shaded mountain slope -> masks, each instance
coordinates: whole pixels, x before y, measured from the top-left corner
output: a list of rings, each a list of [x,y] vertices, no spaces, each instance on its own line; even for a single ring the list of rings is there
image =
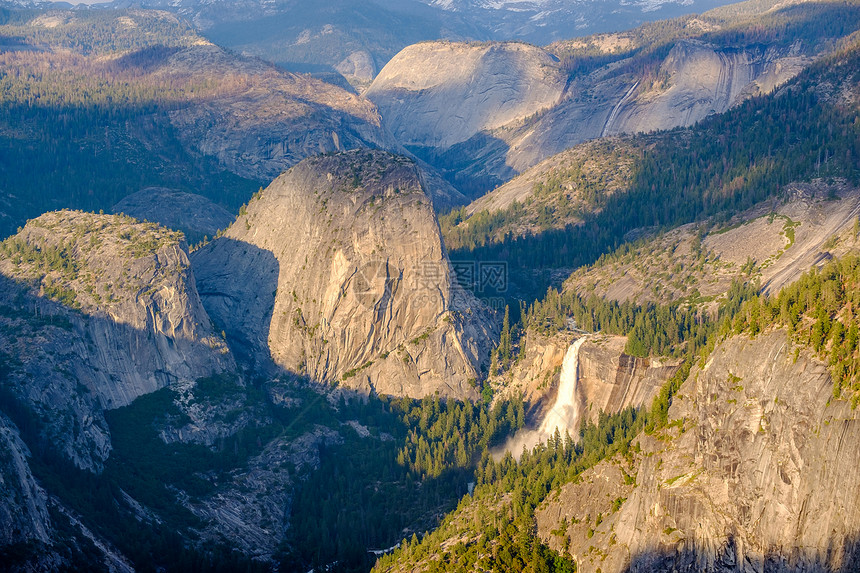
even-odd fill
[[[0,263],[2,282],[5,379],[4,393],[45,420],[44,433],[57,449],[82,468],[99,470],[111,449],[109,435],[103,411],[127,405],[137,397],[179,381],[235,370],[235,364],[226,343],[214,332],[198,296],[180,234],[149,224],[141,224],[129,218],[58,211],[33,220],[17,235],[3,242]]]
[[[206,237],[214,237],[217,232],[227,227],[234,220],[235,216],[222,207],[199,195],[163,188],[147,188],[126,197],[110,210],[115,213],[123,213],[139,220],[154,222],[166,227],[182,231],[189,243],[198,243]]]
[[[755,4],[752,15],[742,11],[709,13],[696,17],[687,17],[610,36],[598,36],[558,43],[545,50],[533,48],[530,64],[512,59],[501,43],[494,48],[463,43],[448,45],[447,75],[441,74],[431,87],[421,82],[425,69],[437,69],[438,44],[421,44],[405,49],[383,69],[366,94],[379,108],[385,123],[391,131],[473,196],[494,187],[550,156],[583,141],[607,135],[644,132],[693,124],[710,115],[721,113],[755,96],[767,93],[798,74],[806,66],[860,26],[860,13],[854,4],[804,3],[787,7]],[[529,111],[493,126],[471,120],[481,114],[481,101],[499,99],[509,102],[528,102]],[[549,77],[564,76],[563,96],[553,102],[535,99],[535,77]],[[467,78],[493,75],[497,67],[512,78],[494,91],[482,90]],[[408,117],[400,113],[405,109],[413,111]]]
[[[0,20],[0,35],[15,42],[0,52],[3,71],[0,86],[0,147],[4,160],[0,175],[0,223],[6,234],[44,211],[63,208],[107,209],[129,194],[151,185],[200,193],[230,210],[236,210],[261,185],[308,155],[359,147],[399,148],[382,127],[375,106],[342,89],[306,76],[286,72],[262,61],[231,54],[207,42],[170,13],[140,10],[114,11],[15,10],[6,12]],[[430,185],[431,190],[439,189],[456,203],[459,199],[449,185]]]
[[[308,159],[281,176],[253,200],[223,236],[192,254],[202,298],[211,316],[255,363],[264,364],[270,355],[275,364],[318,381],[333,382],[384,393],[419,397],[436,392],[462,398],[475,398],[475,384],[485,363],[494,327],[484,308],[472,295],[453,282],[450,264],[443,248],[437,224],[419,172],[412,161],[383,152],[356,151]]]

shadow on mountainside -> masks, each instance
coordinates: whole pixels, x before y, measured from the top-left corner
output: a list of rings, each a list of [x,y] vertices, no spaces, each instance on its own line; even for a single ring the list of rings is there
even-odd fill
[[[66,208],[92,211],[107,210],[125,197],[147,187],[165,187],[199,194],[228,209],[237,210],[259,187],[262,181],[243,178],[228,171],[213,158],[192,156],[183,146],[165,111],[153,110],[145,105],[117,105],[110,108],[56,104],[35,106],[10,102],[0,108],[0,130],[14,125],[31,135],[17,139],[0,139],[0,156],[4,165],[0,172],[0,237],[5,238],[28,220],[48,211]],[[106,133],[106,137],[94,142],[91,133]]]
[[[705,571],[716,573],[754,572],[761,573],[852,573],[860,570],[860,539],[856,533],[845,537],[842,542],[831,540],[830,545],[819,550],[795,548],[789,556],[773,550],[766,553],[746,553],[743,544],[730,535],[721,545],[715,541],[710,547],[687,546],[671,547],[658,547],[634,556],[624,573],[698,572]]]
[[[268,339],[278,284],[280,265],[272,252],[242,241],[221,237],[194,252],[190,256],[199,294],[204,307],[218,330],[223,331],[232,350],[241,364],[260,372],[271,371],[273,367],[268,345]]]
[[[407,145],[407,149],[417,157],[437,169],[445,179],[470,200],[475,200],[517,175],[517,172],[506,164],[507,154],[510,148],[506,142],[485,132],[480,132],[465,141],[447,148]]]
[[[213,339],[204,330],[199,340],[155,328],[165,317],[156,306],[145,328],[122,323],[104,311],[93,314],[86,314],[51,299],[28,292],[27,286],[0,275],[0,371],[5,378],[1,390],[40,420],[39,434],[59,453],[84,469],[98,471],[111,450],[110,437],[103,412],[131,404],[135,399],[181,380],[192,380],[235,370],[235,363],[223,344],[213,344]],[[196,320],[195,316],[186,316],[183,320]],[[0,410],[9,413],[0,404]]]

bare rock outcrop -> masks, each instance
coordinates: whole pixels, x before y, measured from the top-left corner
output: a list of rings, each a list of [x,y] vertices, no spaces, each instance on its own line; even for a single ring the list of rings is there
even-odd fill
[[[189,244],[199,242],[205,237],[213,237],[219,231],[226,228],[236,218],[230,212],[203,196],[160,187],[148,187],[125,198],[113,206],[112,213],[125,214],[142,221],[154,222],[171,229],[183,231]]]
[[[627,339],[621,336],[596,336],[588,339],[581,348],[579,358],[579,369],[577,390],[581,400],[582,410],[591,422],[596,423],[600,412],[615,413],[630,407],[648,406],[665,382],[677,371],[680,361],[671,359],[643,358],[627,355],[624,350]]]
[[[236,369],[226,342],[214,332],[199,298],[181,235],[152,224],[141,224],[128,217],[65,211],[49,213],[28,223],[20,233],[4,242],[0,256],[3,346],[11,355],[7,391],[46,422],[44,437],[82,468],[98,470],[110,452],[110,440],[102,411],[129,405],[135,398],[176,382]]]
[[[0,414],[0,548],[18,543],[49,544],[51,540],[52,528],[47,508],[48,504],[47,494],[35,481],[28,464],[29,451],[20,438],[18,431],[5,415]]]
[[[615,413],[629,407],[648,406],[662,386],[677,370],[678,362],[674,360],[647,359],[630,356],[624,352],[627,337],[603,335],[596,335],[588,338],[579,350],[576,398],[580,405],[579,410],[593,422],[597,421],[600,412]],[[569,333],[559,333],[549,337],[529,330],[523,358],[519,360],[510,373],[510,379],[505,381],[507,393],[522,393],[532,415],[538,417],[550,406],[557,392],[562,364],[573,335]]]
[[[735,49],[718,46],[695,40],[682,40],[675,45],[660,65],[656,80],[629,73],[619,73],[613,64],[572,82],[563,102],[527,129],[507,140],[511,150],[506,156],[508,163],[520,171],[535,164],[539,160],[586,140],[602,136],[637,133],[692,125],[710,115],[723,112],[753,96],[770,93],[775,87],[791,79],[813,60],[798,45],[787,48],[767,47]]]
[[[779,85],[796,75],[811,62],[811,58],[803,54],[798,43],[789,48],[753,47],[742,49],[719,48],[697,40],[684,40],[675,45],[662,63],[659,74],[662,79],[648,88],[633,92],[633,96],[618,102],[607,119],[602,135],[643,132],[678,126],[688,126],[713,113],[720,113],[751,97],[770,93]]]
[[[536,403],[545,401],[552,387],[558,385],[558,378],[566,352],[572,341],[573,337],[571,333],[560,333],[550,336],[544,335],[529,329],[526,336],[520,356],[504,381],[504,386],[506,393],[515,394],[521,394],[527,403]]]
[[[351,53],[333,68],[345,77],[350,82],[354,85],[367,87],[375,77],[377,69],[372,55],[365,50],[358,50]]]
[[[310,471],[318,469],[320,462],[320,448],[342,444],[343,437],[328,427],[318,425],[295,439],[277,438],[268,444],[260,454],[250,459],[246,467],[233,471],[227,482],[214,493],[201,500],[184,500],[188,509],[208,524],[201,532],[204,539],[219,543],[226,543],[257,559],[271,559],[289,526],[290,508],[295,482],[305,479]]]
[[[474,382],[485,368],[494,326],[480,303],[455,283],[429,199],[423,190],[420,174],[412,161],[381,151],[357,151],[308,159],[281,176],[252,201],[223,236],[191,255],[204,304],[216,323],[221,324],[242,354],[259,364],[270,358],[278,366],[323,382],[340,382],[349,386],[384,393],[419,397],[436,392],[461,398],[475,398]]]
[[[723,112],[753,96],[767,93],[796,75],[811,62],[810,47],[797,43],[789,47],[762,46],[743,48],[725,47],[693,39],[678,41],[662,61],[654,77],[630,71],[621,59],[587,74],[568,78],[553,55],[537,47],[509,44],[485,44],[425,43],[407,47],[384,67],[365,95],[379,107],[385,124],[403,145],[433,147],[438,168],[455,169],[463,177],[501,182],[578,143],[603,136],[638,133],[691,125],[712,114]]]
[[[860,506],[860,471],[855,463],[860,435],[858,415],[846,401],[832,400],[832,383],[826,366],[802,348],[794,348],[783,331],[771,331],[752,340],[740,335],[720,344],[703,367],[694,367],[670,408],[670,427],[659,435],[638,437],[639,452],[629,459],[607,460],[586,473],[579,482],[566,485],[557,499],[550,499],[537,513],[539,534],[554,547],[561,547],[569,536],[570,551],[582,571],[624,572],[655,571],[854,571],[858,565],[857,541]],[[603,507],[586,507],[599,482],[610,494],[602,497]],[[551,535],[561,522],[566,524],[567,535]]]
[[[234,173],[257,180],[270,180],[307,156],[362,147],[396,148],[397,144],[381,126],[379,114],[372,104],[345,90],[313,78],[282,71],[262,61],[234,56],[213,45],[197,45],[172,55],[154,75],[166,81],[215,81],[217,87],[209,97],[202,97],[170,114],[171,122],[187,146],[201,154],[214,157]]]
[[[430,42],[406,47],[382,69],[364,96],[377,105],[386,125],[402,144],[446,148],[466,140],[484,130],[492,130],[557,105],[564,91],[566,79],[556,59],[540,48],[518,43],[481,44]]]

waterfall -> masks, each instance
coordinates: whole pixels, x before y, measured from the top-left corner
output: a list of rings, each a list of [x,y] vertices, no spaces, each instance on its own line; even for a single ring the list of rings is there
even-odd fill
[[[565,355],[560,376],[560,380],[557,397],[551,409],[544,418],[538,430],[543,438],[552,437],[557,427],[562,436],[567,431],[574,433],[579,429],[572,426],[578,425],[579,405],[576,396],[576,390],[578,379],[578,358],[579,350],[587,337],[580,337],[570,346]]]
[[[523,447],[531,449],[540,442],[544,442],[553,435],[557,427],[562,437],[567,431],[574,437],[579,429],[579,405],[576,395],[578,380],[578,357],[580,348],[588,337],[584,336],[574,341],[566,351],[562,366],[557,397],[551,408],[544,417],[538,429],[522,429],[506,443],[503,450],[493,455],[500,458],[505,451],[510,451],[517,459],[522,452]]]

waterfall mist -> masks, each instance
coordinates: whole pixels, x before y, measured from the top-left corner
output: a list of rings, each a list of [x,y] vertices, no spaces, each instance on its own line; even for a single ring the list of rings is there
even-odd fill
[[[578,380],[578,357],[580,348],[587,338],[583,336],[575,340],[568,349],[563,360],[559,384],[558,393],[552,407],[545,415],[540,425],[537,429],[524,428],[506,442],[498,456],[502,456],[507,452],[511,452],[514,457],[518,459],[522,452],[523,448],[532,449],[540,442],[544,442],[554,434],[557,428],[562,437],[566,432],[574,436],[578,430],[580,421],[579,403],[576,396],[576,392]]]

